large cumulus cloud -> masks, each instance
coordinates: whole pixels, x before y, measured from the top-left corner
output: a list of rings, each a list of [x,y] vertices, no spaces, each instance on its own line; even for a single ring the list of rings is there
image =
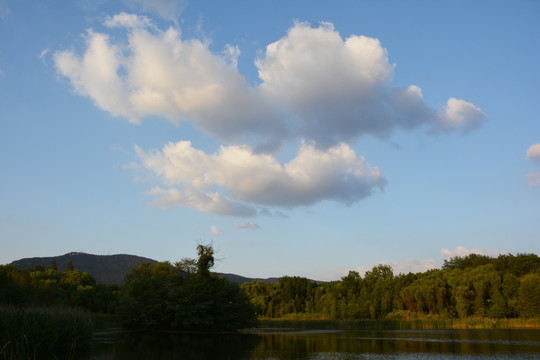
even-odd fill
[[[156,187],[148,193],[155,196],[155,204],[162,207],[179,206],[191,207],[201,211],[240,216],[254,216],[258,211],[255,206],[269,206],[291,208],[303,205],[309,205],[325,200],[332,200],[347,204],[351,204],[371,194],[375,188],[383,188],[385,181],[379,169],[368,164],[363,157],[359,157],[347,144],[341,144],[323,151],[309,144],[303,144],[294,158],[285,164],[280,163],[274,156],[255,152],[249,146],[223,146],[214,154],[208,154],[193,147],[189,141],[181,141],[176,143],[169,143],[160,151],[145,151],[136,146],[136,152],[144,168],[157,178],[166,188]]]
[[[289,208],[330,200],[350,204],[368,196],[385,182],[379,170],[370,166],[347,145],[364,134],[386,139],[394,130],[423,128],[431,133],[456,131],[466,133],[480,125],[487,118],[478,107],[462,99],[450,98],[442,108],[432,108],[424,101],[421,89],[415,85],[399,88],[393,86],[394,65],[390,63],[387,51],[376,38],[352,35],[344,39],[329,22],[317,26],[296,22],[282,38],[268,45],[255,60],[260,82],[252,86],[236,67],[240,48],[228,44],[222,52],[213,53],[208,42],[195,39],[184,39],[178,26],[160,30],[146,17],[121,13],[104,21],[106,32],[86,31],[84,52],[79,54],[72,50],[57,51],[54,55],[56,70],[70,82],[76,92],[93,100],[99,108],[134,123],[156,116],[163,117],[174,123],[190,121],[201,131],[225,143],[218,153],[210,155],[193,148],[189,142],[171,143],[158,152],[147,152],[137,147],[137,153],[144,167],[162,181],[147,193],[154,196],[154,202],[161,207],[184,206],[215,213],[248,216],[267,211],[258,206],[275,206]],[[295,158],[282,165],[275,156],[282,142],[293,141],[302,144]],[[111,36],[113,29],[126,31],[126,42]]]
[[[164,31],[158,29],[145,17],[122,13],[106,20],[105,26],[124,28],[128,35],[126,44],[111,40],[110,35],[89,30],[86,36],[86,51],[80,56],[70,50],[55,52],[55,64],[60,74],[68,78],[78,93],[92,98],[97,106],[110,113],[136,123],[146,116],[157,115],[175,122],[186,120],[192,121],[203,131],[229,143],[240,143],[254,134],[259,142],[278,142],[291,137],[299,137],[316,142],[318,146],[327,147],[367,134],[386,137],[396,128],[412,129],[423,125],[429,128],[444,131],[468,131],[479,125],[486,117],[481,110],[465,100],[450,98],[444,108],[432,109],[423,101],[421,89],[414,85],[403,88],[392,88],[394,65],[389,63],[387,51],[376,38],[353,35],[344,40],[329,22],[316,27],[303,23],[296,23],[282,39],[268,45],[262,55],[255,61],[261,82],[258,86],[251,86],[238,71],[235,63],[240,49],[229,45],[224,53],[215,54],[210,51],[208,43],[195,39],[183,39],[179,29],[172,27]]]

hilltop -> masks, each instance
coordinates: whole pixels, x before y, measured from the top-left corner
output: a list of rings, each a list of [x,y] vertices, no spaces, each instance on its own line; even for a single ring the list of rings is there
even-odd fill
[[[19,269],[24,269],[33,268],[37,266],[49,267],[54,259],[55,260],[59,271],[64,271],[71,260],[74,269],[88,273],[94,277],[98,283],[109,284],[123,284],[125,276],[131,268],[138,265],[143,262],[148,262],[153,263],[157,261],[149,258],[125,254],[107,255],[96,255],[79,252],[73,252],[59,256],[26,258],[14,261],[10,264]]]
[[[73,252],[59,256],[26,258],[14,261],[10,264],[19,269],[27,269],[39,266],[46,268],[50,267],[53,260],[56,260],[57,267],[58,271],[64,271],[71,260],[74,269],[88,273],[94,277],[98,283],[107,284],[117,284],[122,285],[124,282],[124,278],[131,268],[138,265],[143,262],[156,263],[156,260],[144,257],[126,254],[106,255],[99,255],[89,254],[82,252]],[[218,273],[218,275],[227,279],[232,283],[240,284],[253,281],[262,281],[271,284],[277,282],[280,278],[274,277],[265,279],[257,278],[249,278],[234,274],[224,274]]]

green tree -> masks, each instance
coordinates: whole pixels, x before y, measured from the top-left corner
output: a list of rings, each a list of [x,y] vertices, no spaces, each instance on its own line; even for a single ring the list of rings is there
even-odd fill
[[[205,277],[210,277],[210,270],[214,265],[214,251],[212,245],[207,245],[199,244],[197,247],[198,258],[196,263],[197,265],[197,275]]]
[[[521,282],[518,293],[518,309],[520,317],[536,317],[540,316],[540,275],[536,274],[529,274],[521,278]]]
[[[236,329],[241,327],[250,326],[255,318],[255,312],[248,299],[238,286],[230,283],[226,280],[209,271],[214,263],[214,251],[211,245],[198,245],[197,249],[199,256],[198,260],[189,261],[185,259],[173,266],[169,262],[155,263],[144,263],[131,270],[126,278],[126,282],[120,293],[119,310],[126,326],[138,328],[163,329],[189,329],[198,330],[221,329]]]

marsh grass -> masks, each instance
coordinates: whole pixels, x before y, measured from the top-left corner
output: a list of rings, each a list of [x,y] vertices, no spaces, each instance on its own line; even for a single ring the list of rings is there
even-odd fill
[[[88,346],[92,337],[92,319],[86,314],[79,311],[67,309],[0,307],[0,360],[23,359],[72,359],[74,355]]]
[[[270,319],[260,318],[258,321],[258,327],[271,328],[324,329],[355,330],[422,330],[457,329],[540,329],[540,318],[520,319],[521,318],[511,319],[476,318],[456,319],[447,319],[436,316],[424,316],[417,318],[410,318],[406,319],[398,318],[391,318],[375,320],[366,319],[364,320],[332,320],[319,317],[309,317],[301,313],[298,317],[290,316],[280,319]]]

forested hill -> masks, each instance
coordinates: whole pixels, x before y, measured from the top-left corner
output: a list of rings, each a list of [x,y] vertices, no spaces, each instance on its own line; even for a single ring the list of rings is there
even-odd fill
[[[64,271],[71,261],[73,269],[88,273],[93,276],[98,283],[107,284],[123,284],[125,275],[129,272],[132,267],[137,266],[143,262],[155,263],[156,261],[152,259],[138,256],[124,254],[110,255],[98,255],[88,254],[81,252],[72,252],[61,256],[49,257],[40,257],[20,259],[10,264],[19,269],[25,269],[34,268],[37,266],[41,266],[45,268],[49,268],[55,259],[58,271]]]
[[[31,269],[37,266],[41,266],[45,268],[49,268],[55,259],[58,271],[64,271],[67,267],[70,261],[73,265],[73,269],[90,274],[98,283],[105,284],[115,284],[122,285],[126,274],[130,271],[132,267],[136,266],[143,262],[156,263],[157,261],[149,258],[126,254],[108,255],[96,255],[79,252],[72,252],[64,255],[52,257],[42,257],[26,258],[15,261],[10,264],[19,269]],[[226,274],[218,273],[219,276],[225,278],[232,283],[241,284],[253,281],[261,281],[271,284],[275,283],[280,279],[276,277],[264,279],[256,278],[249,278],[234,274]]]

